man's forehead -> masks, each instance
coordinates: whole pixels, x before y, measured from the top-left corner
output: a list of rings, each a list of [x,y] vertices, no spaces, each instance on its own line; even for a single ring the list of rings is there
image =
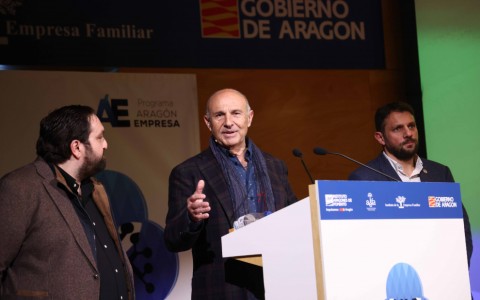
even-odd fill
[[[394,122],[406,122],[404,121],[411,122],[415,122],[415,118],[414,117],[411,113],[406,111],[402,112],[398,112],[394,111],[395,112],[390,113],[386,119],[387,121]]]
[[[226,98],[217,98],[212,100],[210,104],[212,111],[226,111],[245,110],[247,106],[247,105],[245,100],[241,98],[233,97],[230,97]]]
[[[104,130],[104,126],[103,125],[99,119],[96,115],[91,115],[89,119],[90,119],[90,125],[91,133],[95,131],[102,131]]]

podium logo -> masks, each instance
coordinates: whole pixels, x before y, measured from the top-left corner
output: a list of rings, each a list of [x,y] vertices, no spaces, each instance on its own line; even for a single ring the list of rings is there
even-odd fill
[[[442,196],[441,197],[437,196],[428,196],[428,204],[430,208],[456,208],[459,204],[456,202],[454,197]]]
[[[237,0],[200,0],[200,12],[201,16],[202,38],[240,38],[240,26]]]
[[[399,205],[398,207],[402,209],[404,208],[404,204],[406,200],[406,198],[402,196],[398,196],[396,199],[396,201]]]
[[[405,299],[420,300],[426,300],[423,290],[423,285],[420,277],[414,267],[406,263],[398,263],[393,266],[389,272],[387,279],[386,286],[386,300],[401,300]]]
[[[375,211],[376,209],[376,201],[373,197],[373,194],[371,193],[369,193],[367,194],[368,198],[366,201],[367,210],[370,211]]]
[[[331,207],[345,207],[349,205],[347,204],[352,202],[352,198],[349,198],[348,195],[344,194],[325,194],[325,205]]]
[[[385,203],[385,207],[398,208],[398,209],[413,208],[420,208],[421,206],[421,204],[417,203],[410,203],[406,203],[406,199],[407,200],[405,196],[398,196],[395,198],[395,202],[397,203]]]

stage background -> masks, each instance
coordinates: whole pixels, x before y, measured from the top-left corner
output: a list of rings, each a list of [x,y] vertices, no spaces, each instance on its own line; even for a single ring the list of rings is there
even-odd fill
[[[401,100],[412,103],[417,108],[417,119],[422,137],[420,153],[425,153],[421,96],[416,45],[414,0],[382,0],[380,4],[383,29],[384,67],[366,69],[343,64],[341,70],[322,65],[325,60],[321,51],[313,59],[316,63],[303,65],[303,69],[295,69],[287,64],[285,68],[271,69],[259,68],[255,65],[231,67],[210,65],[212,57],[223,55],[220,60],[231,61],[237,58],[222,46],[194,47],[190,40],[181,38],[180,42],[171,41],[167,46],[186,51],[188,59],[174,51],[172,56],[162,57],[150,64],[147,59],[143,65],[119,65],[87,63],[90,53],[81,52],[73,58],[62,56],[55,62],[47,60],[38,64],[38,56],[19,55],[14,51],[4,53],[15,58],[15,64],[7,68],[47,70],[71,70],[127,73],[172,74],[195,74],[197,81],[197,121],[200,132],[199,141],[201,150],[207,147],[209,133],[202,121],[206,100],[211,93],[218,89],[228,87],[236,88],[247,95],[255,112],[255,117],[249,134],[262,149],[286,161],[288,167],[293,188],[299,200],[307,196],[309,180],[299,160],[292,155],[292,148],[298,148],[303,151],[305,161],[315,179],[345,179],[357,165],[338,156],[316,157],[312,152],[313,147],[319,146],[348,155],[362,162],[366,162],[379,154],[380,148],[373,137],[374,128],[373,115],[377,107],[390,101]],[[129,53],[130,47],[118,47],[122,41],[116,40],[107,45],[109,51],[101,50],[100,57],[122,57],[127,61],[134,56]],[[2,142],[2,149],[26,147],[33,150],[35,133],[26,144],[16,145],[17,136]],[[9,166],[17,166],[31,159],[32,152],[25,156],[16,155],[8,160]],[[466,196],[464,201],[468,210],[477,201],[475,197]],[[204,58],[200,69],[192,65],[191,57]],[[181,37],[183,31],[173,27],[165,32]],[[469,183],[461,182],[460,174],[454,169],[455,177],[462,185],[462,193]],[[54,45],[59,53],[69,41],[62,41]],[[471,220],[477,229],[479,217],[472,213]],[[33,104],[36,100],[32,98],[22,100],[27,107]],[[141,15],[141,9],[137,7],[131,16]],[[0,128],[2,134],[9,131],[12,126]],[[67,59],[77,59],[76,64],[66,64]],[[450,164],[441,157],[432,157],[440,162]],[[225,43],[240,44],[241,40],[225,41]],[[15,126],[26,128],[16,118]],[[271,52],[265,51],[259,57],[268,57]],[[253,51],[244,56],[242,61],[257,52]],[[5,42],[5,38],[0,36],[0,48]],[[41,46],[46,41],[37,41],[35,47]],[[2,103],[10,100],[0,94]],[[291,58],[286,54],[279,63]],[[134,40],[134,46],[146,42]],[[36,129],[39,120],[32,120]],[[164,169],[163,173],[169,173],[171,169]],[[461,116],[455,124],[465,119]],[[193,14],[184,9],[187,16]],[[220,43],[210,40],[214,46]],[[0,167],[5,166],[3,158]],[[29,54],[31,49],[23,49]],[[5,87],[0,84],[0,92]],[[49,107],[48,101],[42,104]],[[93,46],[93,52],[99,51]],[[193,18],[184,22],[192,22]]]
[[[478,133],[480,122],[478,115],[480,108],[479,96],[480,92],[480,18],[480,2],[472,0],[465,0],[453,2],[445,0],[415,0],[418,35],[418,44],[425,119],[425,128],[428,157],[450,166],[456,181],[460,183],[463,200],[469,215],[474,237],[474,250],[470,268],[470,280],[475,300],[480,298],[480,190],[478,170],[480,169],[480,158],[478,151],[480,144]]]

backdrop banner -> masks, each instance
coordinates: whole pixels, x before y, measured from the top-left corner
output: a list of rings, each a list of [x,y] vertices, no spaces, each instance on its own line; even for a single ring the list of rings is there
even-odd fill
[[[163,240],[163,232],[168,200],[168,176],[174,166],[200,151],[196,82],[195,76],[187,74],[145,74],[37,71],[1,71],[0,76],[0,105],[1,109],[0,130],[4,142],[0,167],[0,176],[35,159],[35,144],[38,137],[40,120],[54,109],[64,105],[81,104],[93,107],[104,125],[108,148],[106,152],[107,170],[97,176],[105,185],[110,197],[123,242],[135,271],[135,283],[137,299],[186,299],[190,297],[192,264],[190,251],[177,254],[166,250]]]
[[[73,0],[17,0],[0,3],[0,64],[13,65],[55,65],[121,67],[176,67],[279,68],[380,69],[385,67],[381,0],[204,0],[192,1],[138,0],[134,3],[126,0],[107,1]]]

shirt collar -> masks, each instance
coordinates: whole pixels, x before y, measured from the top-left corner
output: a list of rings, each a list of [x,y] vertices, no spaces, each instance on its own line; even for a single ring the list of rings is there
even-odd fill
[[[69,174],[67,172],[57,165],[54,166],[59,170],[59,171],[64,178],[68,188],[75,194],[78,195],[78,189],[79,185],[77,181]],[[83,180],[81,184],[82,194],[84,196],[89,196],[93,191],[93,183],[91,179],[87,178],[87,179]]]
[[[420,174],[423,168],[423,163],[421,159],[418,155],[416,156],[415,167],[415,168],[410,176],[410,177],[405,174],[402,165],[395,160],[389,156],[384,152],[383,153],[383,154],[390,163],[393,168],[402,180],[403,181],[413,181],[417,179],[417,177],[419,182],[420,180]]]
[[[250,161],[252,155],[251,144],[250,142],[249,144],[249,140],[250,139],[246,138],[246,150],[244,154],[245,159],[248,161]],[[223,147],[215,140],[215,146],[217,146],[224,155],[228,158],[236,157],[229,151],[229,150]]]

